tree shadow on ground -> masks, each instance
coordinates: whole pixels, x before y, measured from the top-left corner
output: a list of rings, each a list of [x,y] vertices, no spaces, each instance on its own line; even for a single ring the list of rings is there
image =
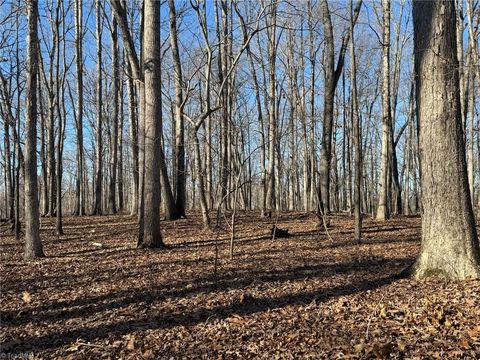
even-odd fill
[[[400,271],[414,261],[410,258],[401,258],[389,259],[381,257],[374,257],[357,262],[295,267],[281,271],[229,270],[216,276],[212,274],[207,276],[140,289],[124,290],[109,294],[66,301],[60,301],[28,309],[20,314],[16,313],[2,312],[2,326],[21,326],[26,324],[48,328],[48,324],[60,321],[64,324],[70,319],[92,314],[107,313],[136,303],[148,309],[155,308],[152,304],[160,304],[166,299],[190,297],[204,293],[221,292],[245,288],[253,284],[294,281],[309,278],[323,279],[340,274],[352,274],[361,275],[365,280],[358,282],[284,295],[277,297],[249,297],[237,300],[230,304],[209,308],[196,308],[192,311],[183,313],[166,312],[161,314],[151,311],[139,317],[134,312],[130,314],[129,319],[74,329],[67,329],[38,336],[29,336],[19,339],[12,344],[3,344],[3,350],[15,354],[28,351],[40,351],[63,346],[80,339],[85,342],[102,339],[110,335],[120,336],[133,331],[163,329],[182,325],[189,326],[215,319],[224,319],[233,314],[246,315],[292,305],[310,304],[312,301],[323,302],[335,297],[349,295],[374,289],[387,285],[398,279]]]

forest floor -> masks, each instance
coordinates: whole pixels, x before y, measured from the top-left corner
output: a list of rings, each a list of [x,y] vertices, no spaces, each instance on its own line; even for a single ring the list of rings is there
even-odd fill
[[[480,358],[480,281],[448,282],[433,280],[426,282],[400,278],[396,275],[413,263],[420,246],[420,219],[403,217],[383,222],[364,219],[364,239],[360,245],[353,242],[353,219],[341,214],[330,218],[330,232],[333,242],[318,228],[316,216],[282,212],[277,219],[261,219],[257,212],[239,214],[233,260],[229,260],[229,228],[214,232],[201,231],[200,218],[195,216],[173,222],[162,221],[164,240],[171,247],[163,250],[136,250],[136,218],[125,215],[63,219],[65,236],[55,236],[53,219],[43,218],[41,233],[47,258],[28,262],[22,260],[22,244],[6,233],[6,228],[0,229],[1,276],[1,311],[0,358],[126,359],[189,358],[195,359],[273,358],[358,359],[380,358],[417,359]],[[288,239],[271,239],[270,229],[277,220],[279,228],[288,228],[291,235]],[[215,266],[216,251],[218,255],[217,272]]]

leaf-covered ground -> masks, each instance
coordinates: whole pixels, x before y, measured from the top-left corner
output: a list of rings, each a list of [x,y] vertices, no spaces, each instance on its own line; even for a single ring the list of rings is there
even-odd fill
[[[419,218],[400,218],[381,223],[366,219],[364,223],[364,241],[360,244],[353,243],[353,220],[341,214],[330,219],[330,232],[333,242],[317,227],[317,218],[296,213],[281,214],[278,219],[260,219],[257,213],[242,213],[238,219],[233,260],[229,260],[229,228],[214,232],[201,231],[200,218],[194,216],[175,222],[162,222],[165,242],[171,246],[165,250],[135,250],[136,221],[132,216],[65,218],[65,236],[55,236],[53,219],[42,219],[42,236],[46,258],[29,262],[22,260],[22,246],[2,228],[0,233],[1,263],[1,328],[0,339],[2,356],[28,356],[36,358],[95,359],[128,359],[187,358],[195,359],[302,358],[328,359],[347,358],[383,358],[416,359],[480,358],[480,281],[446,283],[440,280],[421,282],[397,278],[397,274],[412,263],[419,248],[420,222]],[[292,236],[286,239],[271,240],[270,229],[275,220],[280,228],[288,228]],[[217,272],[214,266],[218,253]]]

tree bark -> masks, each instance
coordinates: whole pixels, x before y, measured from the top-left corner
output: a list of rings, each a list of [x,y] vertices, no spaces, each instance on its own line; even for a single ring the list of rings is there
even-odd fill
[[[103,136],[102,132],[103,122],[103,116],[102,111],[103,111],[102,88],[102,42],[101,38],[102,36],[101,19],[100,21],[101,13],[101,7],[100,0],[96,0],[96,25],[97,47],[97,95],[96,102],[97,110],[96,133],[95,174],[95,185],[94,204],[92,214],[97,215],[102,214],[102,195],[103,165]]]
[[[83,180],[84,176],[83,128],[83,45],[83,23],[82,0],[75,0],[75,33],[76,31],[75,40],[75,58],[77,78],[77,105],[76,130],[77,134],[76,151],[77,168],[75,184],[75,193],[76,195],[74,215],[81,216],[85,214],[85,192]]]
[[[422,245],[420,253],[411,270],[413,276],[418,279],[434,276],[450,279],[480,278],[480,252],[468,183],[462,125],[457,52],[455,37],[456,26],[454,1],[413,1],[415,71],[417,84],[416,91],[420,128],[420,142],[423,212],[422,223]]]
[[[37,31],[38,15],[38,2],[34,0],[27,0],[27,7],[28,30],[27,45],[27,72],[26,95],[26,114],[25,171],[25,243],[24,256],[26,259],[44,256],[42,244],[40,239],[39,208],[38,196],[37,173],[36,169],[37,163],[36,145],[37,137],[37,131],[36,127],[37,115],[36,93],[37,89],[38,57],[39,48]]]
[[[117,171],[118,175],[118,180],[117,184],[118,188],[118,211],[123,213],[124,207],[124,175],[123,171],[124,167],[123,162],[123,142],[124,120],[124,82],[123,77],[120,77],[119,91],[118,93],[119,111],[120,109],[119,118],[118,145],[118,167]],[[124,68],[125,61],[122,55],[122,68]]]
[[[169,10],[170,42],[174,72],[175,107],[175,135],[174,158],[175,165],[174,186],[176,200],[175,204],[179,215],[184,217],[186,209],[186,179],[185,156],[185,150],[184,119],[180,107],[183,101],[182,81],[183,81],[181,62],[179,52],[177,36],[176,13],[174,0],[168,0]]]
[[[138,238],[142,240],[137,246],[141,248],[156,248],[164,246],[160,229],[160,169],[159,165],[161,156],[161,123],[162,112],[160,99],[161,95],[160,54],[161,41],[160,36],[160,2],[153,0],[146,0],[144,3],[144,38],[143,61],[145,88],[145,140],[144,149],[145,157],[144,180],[144,205],[143,236]]]
[[[379,184],[379,199],[376,217],[377,220],[387,220],[390,216],[389,197],[389,193],[388,189],[391,159],[390,156],[392,150],[391,137],[392,125],[390,99],[390,13],[390,0],[382,0],[383,20],[382,61],[383,65],[382,98],[382,137],[381,160],[381,172]]]
[[[275,159],[276,155],[275,150],[277,143],[277,129],[276,106],[276,41],[276,17],[277,7],[275,2],[272,9],[270,23],[271,28],[267,29],[268,35],[268,48],[269,70],[269,90],[268,94],[269,102],[268,140],[268,157],[267,180],[266,205],[267,208],[270,213],[276,209],[275,176]]]
[[[113,77],[112,82],[113,105],[112,124],[112,133],[110,153],[110,176],[109,181],[108,204],[109,212],[113,214],[117,213],[116,198],[116,192],[118,157],[118,134],[119,112],[119,55],[118,42],[117,23],[115,17],[112,22],[112,29],[111,36]]]
[[[355,226],[354,235],[357,242],[361,242],[362,230],[361,193],[362,169],[362,151],[361,132],[360,119],[358,111],[358,98],[357,91],[356,68],[355,42],[354,39],[353,0],[351,0],[350,6],[351,10],[350,35],[351,39],[350,46],[351,78],[351,114],[354,139],[355,155],[355,168],[354,183],[355,187],[354,204]]]
[[[130,136],[132,160],[132,178],[133,180],[131,198],[131,215],[134,215],[138,213],[139,169],[139,160],[138,137],[138,130],[135,94],[135,88],[133,76],[131,68],[130,61],[126,59],[127,88],[128,104],[128,113]]]
[[[334,64],[335,58],[333,28],[330,12],[327,0],[322,0],[321,4],[323,28],[325,35],[325,47],[324,54],[325,62],[324,98],[323,135],[321,145],[320,174],[320,182],[321,204],[319,204],[325,214],[330,212],[330,178],[332,154],[333,111],[335,90],[340,76],[342,72],[345,55],[350,36],[350,31],[342,38],[342,45],[338,57],[337,65]],[[353,15],[353,22],[356,23],[362,2],[361,0],[356,3]]]

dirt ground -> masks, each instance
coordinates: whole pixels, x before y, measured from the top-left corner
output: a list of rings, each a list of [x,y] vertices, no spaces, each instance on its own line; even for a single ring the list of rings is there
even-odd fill
[[[333,216],[330,221],[331,241],[324,231],[318,229],[316,216],[297,213],[283,213],[276,219],[261,219],[258,213],[241,213],[237,225],[233,260],[229,259],[230,231],[226,223],[216,232],[202,231],[198,215],[174,222],[162,222],[164,239],[170,248],[161,250],[136,250],[136,219],[125,215],[75,218],[65,217],[65,236],[55,236],[53,219],[43,219],[41,232],[46,258],[29,262],[22,260],[22,246],[4,228],[0,229],[1,269],[1,330],[0,334],[1,358],[127,359],[188,358],[194,359],[303,358],[325,359],[370,358],[425,359],[480,358],[480,281],[452,282],[437,280],[420,282],[396,276],[413,262],[420,246],[420,218],[397,218],[383,223],[364,219],[364,239],[360,245],[353,242],[353,219],[343,215]],[[288,228],[291,235],[288,239],[271,239],[270,228],[277,220],[279,228]]]

